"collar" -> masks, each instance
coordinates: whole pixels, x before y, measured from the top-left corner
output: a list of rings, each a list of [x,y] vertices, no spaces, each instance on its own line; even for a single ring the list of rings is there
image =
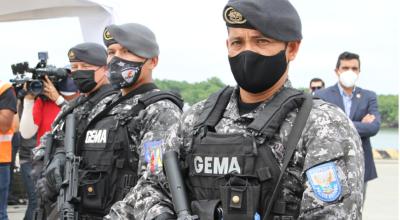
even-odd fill
[[[122,96],[122,92],[118,92],[120,93],[114,98],[120,103],[125,100],[129,99],[137,95],[143,94],[158,88],[154,83],[147,83],[140,86],[134,90],[130,92],[124,96]]]
[[[229,118],[235,121],[240,120],[242,120],[242,118],[253,119],[254,119],[258,112],[265,108],[265,107],[273,97],[274,97],[285,88],[293,88],[289,79],[287,79],[284,85],[273,95],[262,103],[256,108],[252,111],[241,116],[240,117],[238,105],[239,95],[239,87],[237,86],[232,94],[225,111],[223,115],[225,118]]]
[[[355,85],[352,91],[352,94],[350,95],[347,94],[342,87],[338,81],[337,85],[340,93],[342,97],[347,97],[352,98],[355,90],[356,90],[356,86]]]

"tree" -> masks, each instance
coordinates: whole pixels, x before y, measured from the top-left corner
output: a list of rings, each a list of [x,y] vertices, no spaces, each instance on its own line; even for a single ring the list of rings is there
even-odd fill
[[[378,98],[378,105],[379,111],[381,115],[382,125],[382,127],[394,127],[398,128],[398,95],[379,95]]]
[[[193,83],[189,83],[185,81],[163,80],[155,80],[156,85],[162,90],[171,90],[176,92],[180,94],[185,101],[191,105],[195,103],[205,99],[211,94],[217,91],[226,85],[217,77],[213,77],[205,81]]]
[[[195,103],[205,99],[211,94],[217,91],[226,85],[217,77],[212,77],[205,81],[193,83],[189,83],[185,81],[163,80],[155,80],[155,82],[161,90],[171,90],[179,93],[186,102],[191,105]],[[398,95],[378,95],[378,103],[380,114],[381,112],[382,127],[398,127]],[[301,88],[302,91],[308,92],[307,88]]]

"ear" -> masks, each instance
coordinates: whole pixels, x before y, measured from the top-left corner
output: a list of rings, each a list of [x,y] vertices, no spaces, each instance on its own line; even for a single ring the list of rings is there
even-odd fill
[[[296,57],[297,53],[298,53],[301,41],[291,41],[293,42],[288,42],[287,47],[286,54],[286,58],[287,56],[288,61],[293,61]]]
[[[229,43],[227,38],[226,41],[226,46],[229,51],[229,45],[228,47]]]
[[[148,61],[146,61],[150,64],[148,64],[150,69],[154,69],[158,64],[158,56],[152,58]]]
[[[336,69],[334,70],[337,76],[339,77],[339,69],[338,68],[334,68]]]

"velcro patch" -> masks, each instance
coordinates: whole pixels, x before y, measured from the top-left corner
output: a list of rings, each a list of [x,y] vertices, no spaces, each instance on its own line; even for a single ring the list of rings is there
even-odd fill
[[[148,165],[148,167],[152,173],[154,173],[162,170],[162,146],[162,142],[161,140],[159,141],[153,141],[145,142],[144,145],[144,158]]]
[[[341,194],[342,191],[340,181],[337,174],[337,168],[335,162],[328,162],[309,169],[306,173],[308,180],[316,197],[322,201],[327,202],[331,202],[337,200]]]

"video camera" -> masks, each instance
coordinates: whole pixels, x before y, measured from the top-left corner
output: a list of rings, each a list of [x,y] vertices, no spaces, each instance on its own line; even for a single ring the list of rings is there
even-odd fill
[[[10,79],[10,81],[16,90],[18,98],[25,96],[24,90],[22,89],[24,84],[27,83],[27,91],[35,96],[43,94],[43,81],[46,75],[58,90],[58,83],[67,77],[70,72],[70,70],[63,68],[58,68],[51,65],[47,65],[48,56],[48,52],[39,52],[38,57],[39,61],[35,68],[30,68],[28,62],[13,64],[11,66],[12,71],[16,78]]]

